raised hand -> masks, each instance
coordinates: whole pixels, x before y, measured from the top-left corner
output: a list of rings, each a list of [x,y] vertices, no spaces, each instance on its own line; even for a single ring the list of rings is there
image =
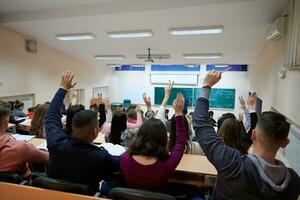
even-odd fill
[[[240,96],[239,99],[241,108],[245,108],[246,106],[246,104],[242,96]]]
[[[182,113],[185,104],[185,100],[183,95],[182,93],[178,93],[177,96],[178,97],[174,100],[173,105],[173,107],[175,111],[175,116],[179,116],[183,115],[183,111]]]
[[[147,108],[151,108],[151,98],[149,95],[147,98],[146,93],[143,93],[143,98],[144,102],[147,107]]]
[[[60,87],[66,90],[68,90],[74,87],[77,83],[78,82],[73,83],[74,76],[74,72],[73,74],[70,70],[68,70],[64,72],[61,79]]]
[[[104,98],[105,109],[106,111],[111,110],[111,104],[110,99],[111,98],[108,97]]]
[[[174,81],[171,82],[169,79],[169,84],[167,84],[167,86],[165,88],[165,96],[169,97],[171,93],[171,91],[173,87]]]
[[[211,71],[206,75],[206,77],[204,79],[203,86],[207,86],[211,88],[213,86],[221,79],[222,73],[223,72]]]
[[[239,113],[238,121],[243,122],[244,118],[244,114],[243,113]]]
[[[253,92],[248,98],[247,100],[247,104],[249,109],[255,109],[255,105],[257,98],[257,96],[256,92]]]

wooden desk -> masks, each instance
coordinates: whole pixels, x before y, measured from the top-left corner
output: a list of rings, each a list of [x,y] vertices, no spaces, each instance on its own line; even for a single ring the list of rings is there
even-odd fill
[[[16,125],[11,123],[8,124],[8,129],[12,129],[12,131],[15,135],[16,131]]]
[[[89,196],[80,195],[71,193],[61,192],[57,191],[38,188],[27,186],[20,185],[1,182],[0,183],[0,199],[3,200],[105,200],[105,198],[101,198]]]
[[[33,120],[30,119],[28,119],[23,122],[19,124],[18,123],[17,129],[19,129],[23,131],[30,132],[31,122]]]
[[[101,132],[100,131],[97,137],[93,142],[95,144],[101,144],[105,143],[105,134],[104,134]]]
[[[215,168],[208,160],[205,156],[198,155],[184,154],[181,161],[178,166],[177,165],[176,171],[184,172],[194,174],[199,174],[206,175],[217,176],[217,172]]]
[[[33,138],[33,139],[28,142],[32,144],[35,146],[37,146],[47,141],[45,139],[37,138]]]

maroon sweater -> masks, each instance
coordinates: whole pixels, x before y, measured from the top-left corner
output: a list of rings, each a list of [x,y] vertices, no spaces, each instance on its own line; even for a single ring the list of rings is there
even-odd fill
[[[176,144],[170,153],[170,156],[165,160],[159,160],[152,164],[148,165],[144,165],[140,164],[134,160],[132,156],[127,153],[127,152],[122,155],[120,160],[121,170],[126,180],[128,186],[130,187],[148,190],[162,190],[164,185],[167,181],[168,177],[176,168],[182,158],[187,140],[187,136],[185,131],[184,124],[183,116],[177,116],[176,119],[176,131],[177,129],[176,138]]]

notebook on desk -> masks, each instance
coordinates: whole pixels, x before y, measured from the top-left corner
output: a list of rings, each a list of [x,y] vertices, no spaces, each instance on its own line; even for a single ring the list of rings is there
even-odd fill
[[[16,139],[14,140],[21,141],[26,141],[27,142],[36,137],[37,136],[31,135],[26,135],[16,134],[12,134],[12,137]]]

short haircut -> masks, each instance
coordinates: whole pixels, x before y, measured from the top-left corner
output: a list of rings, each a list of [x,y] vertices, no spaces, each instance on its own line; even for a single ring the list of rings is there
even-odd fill
[[[143,123],[139,130],[135,139],[131,142],[129,146],[128,153],[131,155],[138,155],[154,157],[160,160],[164,160],[168,158],[169,154],[169,152],[167,146],[168,140],[166,128],[161,120],[153,118],[150,118]]]
[[[137,113],[135,108],[130,108],[129,110],[128,108],[127,114],[129,119],[137,119]]]
[[[0,105],[0,120],[1,122],[4,118],[9,116],[10,112],[10,110],[5,107],[6,106]]]
[[[73,129],[78,128],[84,128],[91,124],[92,123],[97,121],[97,114],[95,112],[88,110],[84,110],[75,114],[72,121],[72,127]]]
[[[15,108],[18,109],[22,107],[23,105],[24,107],[24,103],[18,100],[16,100],[15,103]]]
[[[224,120],[219,130],[218,129],[218,134],[222,139],[225,144],[240,151],[241,154],[246,154],[249,148],[249,146],[244,139],[245,134],[246,136],[246,131],[244,126],[243,123],[234,118],[229,118],[225,120]]]
[[[257,126],[262,132],[263,136],[267,137],[266,138],[276,142],[285,140],[288,136],[290,128],[290,124],[287,120],[285,116],[281,114],[269,111],[267,112],[263,112],[258,120]]]

